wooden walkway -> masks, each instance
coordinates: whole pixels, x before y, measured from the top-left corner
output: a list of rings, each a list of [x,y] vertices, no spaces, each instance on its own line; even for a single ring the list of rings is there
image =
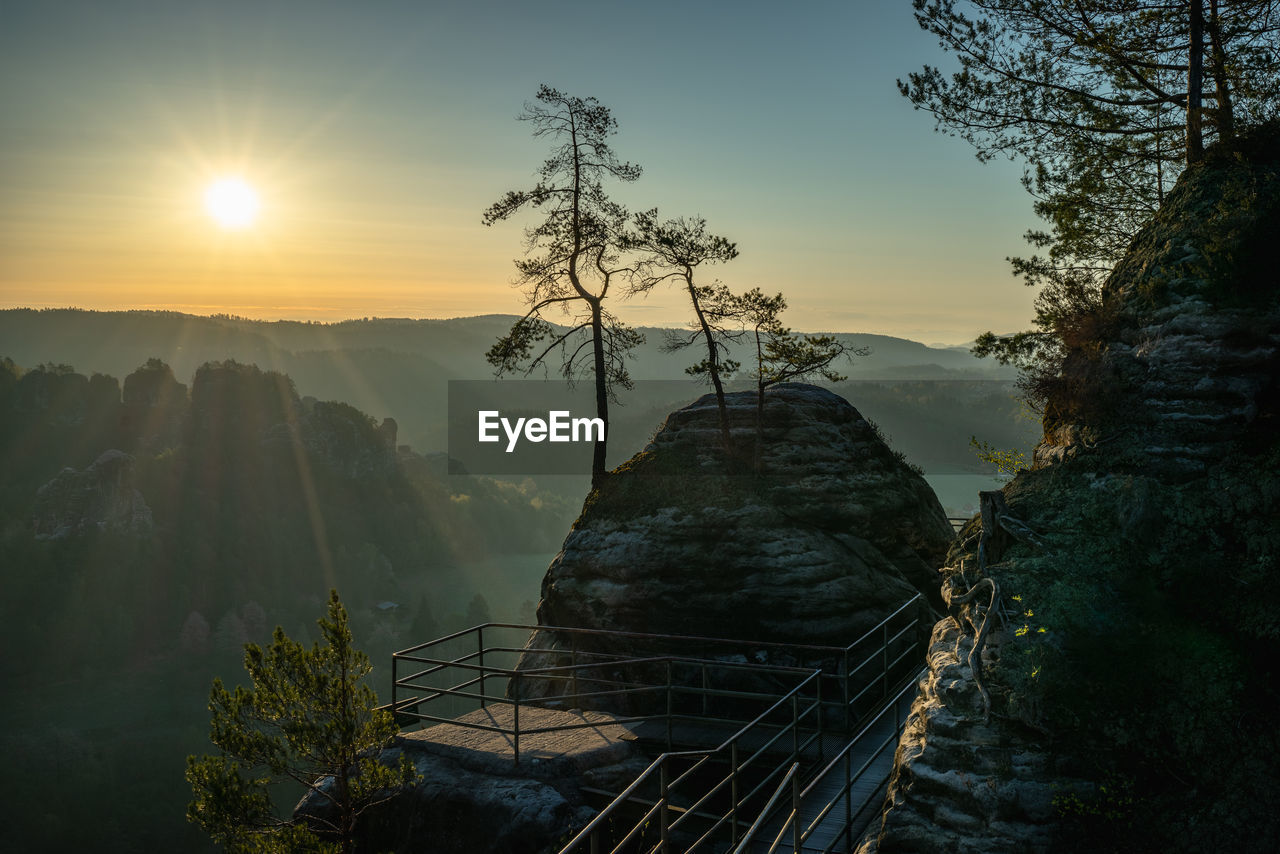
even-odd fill
[[[805,852],[845,851],[844,832],[848,825],[855,842],[879,813],[887,779],[892,768],[896,738],[889,748],[873,758],[874,749],[895,732],[894,721],[886,720],[871,733],[864,750],[852,750],[850,758],[855,771],[870,759],[870,764],[862,777],[851,786],[847,798],[839,796],[844,784],[843,764],[839,765],[823,778],[815,782],[800,804],[801,832],[808,834],[799,850]],[[789,813],[789,803],[769,821],[752,846],[753,853],[766,854],[777,838]],[[788,827],[776,850],[792,852],[794,842],[793,829]],[[830,809],[819,823],[818,816],[829,804]]]
[[[799,848],[795,847],[795,826],[784,827],[791,812],[791,799],[785,799],[780,810],[768,821],[753,842],[752,851],[767,854],[776,840],[778,852],[839,852],[853,850],[860,838],[879,815],[896,751],[899,722],[905,720],[915,696],[916,686],[914,681],[899,692],[883,714],[861,733],[853,743],[839,741],[836,750],[825,753],[829,757],[835,756],[849,743],[848,755],[828,765],[819,777],[805,783],[800,808],[800,831],[804,838]],[[842,793],[847,777],[857,775],[847,793]]]
[[[447,756],[472,769],[503,776],[521,776],[539,768],[544,773],[555,766],[569,769],[614,763],[628,756],[637,738],[626,725],[618,723],[615,715],[594,711],[565,711],[522,705],[519,711],[519,723],[523,731],[519,743],[520,764],[515,763],[515,711],[512,703],[491,701],[487,707],[462,715],[454,723],[444,723],[400,734],[403,742],[411,748]]]

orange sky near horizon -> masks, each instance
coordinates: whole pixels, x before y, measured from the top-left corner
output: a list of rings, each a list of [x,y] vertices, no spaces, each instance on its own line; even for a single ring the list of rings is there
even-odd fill
[[[735,5],[734,18],[658,3],[645,21],[626,20],[621,9],[600,10],[590,25],[613,41],[549,57],[533,35],[554,33],[554,26],[519,3],[506,9],[507,30],[462,3],[427,12],[417,4],[390,2],[375,15],[345,6],[149,3],[125,0],[110,7],[74,1],[60,15],[37,3],[19,10],[0,39],[0,307],[75,307],[98,310],[155,309],[256,318],[335,321],[356,317],[450,317],[522,311],[521,294],[510,286],[528,217],[485,228],[480,213],[506,190],[529,186],[549,147],[513,118],[543,79],[573,94],[598,95],[620,122],[613,144],[621,157],[641,163],[646,174],[614,195],[634,210],[658,205],[663,216],[705,215],[711,230],[739,243],[740,258],[704,274],[737,290],[783,291],[791,304],[784,320],[795,329],[880,333],[933,343],[964,344],[984,330],[1010,331],[1028,325],[1032,295],[1011,275],[1004,257],[1027,252],[1020,234],[1035,224],[1014,163],[978,164],[966,144],[940,135],[894,91],[893,78],[940,59],[904,9],[849,10],[846,4],[814,1],[783,20],[767,2]],[[204,195],[213,180],[241,175],[262,198],[257,220],[242,229],[224,229],[205,210]],[[625,321],[652,326],[683,325],[688,312],[678,291],[613,304]],[[666,64],[603,62],[606,57],[637,54],[659,38],[674,46]],[[661,23],[671,13],[685,16],[688,29],[674,38]],[[843,50],[851,27],[863,31],[864,51]],[[556,9],[582,12],[575,0],[556,0]]]

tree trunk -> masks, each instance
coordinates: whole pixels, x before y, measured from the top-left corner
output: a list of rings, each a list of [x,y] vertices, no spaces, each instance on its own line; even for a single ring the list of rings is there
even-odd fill
[[[1208,24],[1211,48],[1210,57],[1212,74],[1214,78],[1216,92],[1215,101],[1216,129],[1220,140],[1231,139],[1234,135],[1234,113],[1226,67],[1225,50],[1222,35],[1219,7],[1220,0],[1210,0],[1210,16]]]
[[[1188,165],[1200,162],[1203,158],[1202,105],[1203,32],[1204,26],[1202,0],[1190,0],[1190,35],[1186,116],[1187,125],[1186,160]]]
[[[713,334],[706,319],[690,277],[686,276],[687,287],[708,349],[708,362],[710,375],[717,401],[722,441],[726,455],[731,452],[731,440],[724,389],[721,381],[716,347]]]
[[[757,475],[762,472],[763,464],[763,453],[764,431],[763,425],[764,415],[764,405],[765,381],[763,375],[763,360],[759,330],[756,331],[758,392],[757,397],[756,426],[756,438],[754,450],[753,468]]]
[[[608,395],[608,385],[605,364],[605,344],[600,302],[596,300],[591,302],[594,361],[594,373],[596,397],[596,411],[604,426],[604,435],[596,441],[594,446],[591,478],[593,488],[599,488],[605,479],[607,468],[606,457],[609,428]]]

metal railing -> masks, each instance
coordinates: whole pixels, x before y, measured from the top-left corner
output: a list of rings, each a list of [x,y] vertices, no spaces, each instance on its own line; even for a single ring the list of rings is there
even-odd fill
[[[821,670],[826,705],[824,715],[829,726],[851,731],[869,714],[874,713],[887,698],[892,685],[914,669],[911,659],[923,656],[920,616],[923,597],[917,594],[849,645],[843,647],[504,623],[487,623],[393,653],[390,707],[405,719],[427,723],[450,723],[458,715],[497,700],[508,702],[539,692],[536,705],[569,708],[616,708],[621,698],[640,694],[639,685],[583,691],[584,686],[606,684],[607,665],[650,658],[710,661],[724,665],[723,656],[740,656],[759,675],[768,667],[796,667]],[[523,656],[543,655],[558,664],[536,668],[516,667]],[[554,638],[569,647],[542,648],[516,644],[535,637]],[[700,673],[704,710],[709,704],[709,672]],[[520,633],[511,643],[487,643],[513,631]],[[492,681],[502,684],[503,694],[497,697],[487,689]],[[590,649],[593,642],[598,646],[627,650],[625,654]],[[404,665],[428,665],[404,676]],[[441,714],[421,713],[422,706],[439,707]],[[526,691],[528,684],[542,682],[542,692]],[[663,655],[636,650],[681,650]],[[470,676],[450,685],[449,677]],[[420,692],[405,698],[404,691]]]
[[[886,767],[884,752],[894,751],[904,729],[909,709],[917,688],[917,678],[905,681],[891,702],[864,726],[833,759],[802,788],[796,775],[780,784],[770,799],[770,804],[733,849],[733,854],[742,854],[761,849],[756,842],[767,829],[773,830],[770,819],[777,816],[777,804],[790,792],[791,810],[782,816],[772,841],[764,851],[769,854],[782,850],[796,854],[812,851],[828,854],[840,849],[849,854],[859,841],[856,834],[881,787],[881,780],[876,780],[876,787],[859,797],[854,795],[854,788],[877,767]],[[843,815],[839,819],[839,828],[820,849],[813,839],[839,805],[843,805]],[[841,781],[834,791],[823,796],[819,804],[814,796],[830,788],[828,782],[834,778]],[[813,816],[805,818],[803,810],[807,805]],[[791,838],[789,846],[784,843],[789,834]]]
[[[800,685],[817,684],[819,673],[802,669],[678,658],[673,656],[625,659],[606,655],[605,660],[571,665],[516,669],[457,660],[398,654],[398,660],[429,665],[407,676],[396,675],[390,709],[402,720],[443,724],[501,734],[510,737],[514,763],[519,765],[521,738],[542,733],[600,726],[600,720],[578,720],[531,726],[521,723],[520,707],[584,708],[604,699],[613,708],[635,707],[636,712],[611,715],[610,723],[631,724],[658,720],[664,722],[667,748],[673,747],[673,726],[680,721],[712,722],[737,728],[751,719],[739,716],[754,704],[776,703],[778,691],[754,690],[749,685],[766,681],[786,687],[790,697]],[[510,725],[425,713],[420,708],[447,697],[472,701],[479,709],[498,703],[510,710]],[[535,699],[523,699],[525,685],[538,682],[571,687],[567,694],[542,693]],[[419,680],[457,670],[474,675],[449,687],[425,684]],[[747,688],[716,687],[734,683],[735,672],[749,676]],[[488,692],[485,680],[501,680],[502,692]],[[402,699],[400,690],[413,688],[424,692]]]
[[[902,680],[918,671],[923,654],[922,598],[918,594],[846,647],[808,645],[488,622],[393,654],[391,708],[403,722],[453,725],[502,734],[510,740],[514,763],[519,764],[522,736],[601,725],[583,717],[534,726],[522,721],[521,708],[609,709],[612,722],[645,726],[664,723],[666,750],[576,836],[562,851],[621,852],[643,842],[640,850],[691,851],[715,843],[720,851],[737,845],[786,793],[766,797],[785,778],[796,790],[791,801],[797,817],[803,768],[814,769],[824,758],[824,732],[865,733],[897,704]],[[733,733],[713,747],[676,751],[672,730],[682,723],[714,724]],[[458,720],[458,714],[502,703],[504,714]],[[639,655],[601,650],[683,649],[694,654]],[[841,757],[851,763],[850,743],[818,775],[825,778]],[[524,645],[502,642],[513,631],[529,639]],[[633,825],[625,822],[637,808],[642,812]],[[717,729],[703,727],[704,744]],[[540,638],[554,643],[547,647],[531,646]],[[796,820],[793,835],[807,838]],[[720,656],[742,657],[743,662],[726,662]]]
[[[679,851],[692,852],[718,841],[731,845],[737,841],[750,820],[762,810],[761,801],[779,775],[800,763],[802,757],[822,754],[820,675],[816,670],[715,748],[662,753],[640,776],[587,824],[559,853],[588,850],[593,854],[617,854],[638,843],[644,849],[667,851],[676,843]],[[629,826],[622,817],[623,811],[638,804],[646,808]]]

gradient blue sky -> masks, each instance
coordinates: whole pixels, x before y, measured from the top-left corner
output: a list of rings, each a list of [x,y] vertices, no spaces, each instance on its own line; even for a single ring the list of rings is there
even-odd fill
[[[528,185],[547,150],[514,118],[542,81],[575,95],[598,97],[620,121],[615,150],[645,168],[644,177],[615,194],[634,209],[657,206],[666,216],[697,214],[740,245],[741,258],[714,273],[732,287],[784,290],[792,306],[785,320],[799,329],[873,332],[943,343],[964,343],[983,330],[1025,327],[1033,294],[1009,273],[1005,256],[1025,251],[1021,233],[1035,224],[1015,163],[978,164],[966,143],[934,133],[931,120],[900,97],[893,82],[926,62],[947,64],[935,42],[915,25],[908,2],[532,2],[526,3],[281,0],[250,2],[13,2],[5,0],[0,44],[0,306],[143,308],[326,320],[363,316],[444,317],[520,310],[511,261],[521,251],[520,222],[483,227],[480,212],[507,189]],[[260,189],[264,209],[255,227],[237,233],[220,230],[202,210],[201,193],[212,179],[238,172]],[[680,324],[684,308],[674,292],[630,304],[620,313],[638,324]]]

